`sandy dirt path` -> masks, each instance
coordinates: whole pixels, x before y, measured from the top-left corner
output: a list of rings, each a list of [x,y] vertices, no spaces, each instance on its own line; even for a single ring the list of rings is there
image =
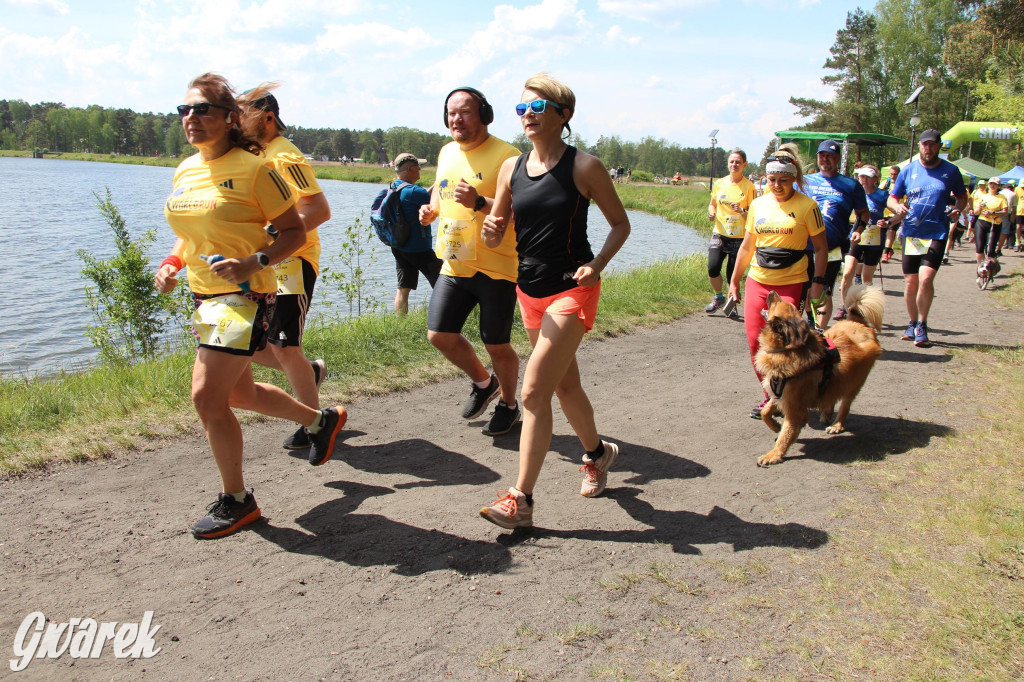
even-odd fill
[[[40,611],[55,622],[88,617],[103,621],[136,621],[152,610],[160,653],[147,660],[116,660],[108,646],[99,660],[34,660],[18,679],[520,679],[577,679],[626,673],[640,679],[815,679],[813,666],[785,645],[807,608],[791,594],[815,578],[816,558],[841,550],[832,539],[845,521],[834,510],[860,497],[872,504],[861,464],[897,457],[956,429],[940,380],[960,363],[949,349],[977,344],[1020,344],[1024,310],[1002,310],[974,286],[973,254],[962,248],[939,274],[931,325],[935,348],[919,349],[898,339],[906,323],[898,263],[887,265],[885,350],[847,420],[848,433],[829,438],[814,418],[782,465],[759,470],[754,461],[771,447],[775,435],[746,415],[759,396],[740,322],[701,314],[629,335],[590,341],[578,356],[602,434],[622,444],[622,454],[602,498],[581,498],[580,446],[557,411],[554,442],[536,492],[535,531],[508,534],[477,517],[478,510],[514,481],[519,430],[493,440],[480,434],[484,420],[467,425],[457,417],[468,388],[464,381],[449,381],[350,405],[350,429],[331,462],[316,469],[278,447],[293,426],[278,422],[246,426],[246,477],[267,519],[229,538],[199,543],[186,531],[220,489],[205,440],[193,434],[143,452],[3,482],[0,492],[0,637],[9,658],[17,629],[29,612]],[[1021,257],[1007,254],[999,285],[1021,267]]]

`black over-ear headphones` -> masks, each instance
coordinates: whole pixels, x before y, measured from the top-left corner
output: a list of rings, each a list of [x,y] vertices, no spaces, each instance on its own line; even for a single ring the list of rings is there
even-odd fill
[[[451,96],[457,92],[466,92],[475,96],[480,100],[479,113],[479,117],[483,125],[488,125],[494,121],[494,113],[493,108],[481,92],[471,87],[460,87],[451,91],[447,96],[444,103],[444,124],[447,129],[449,126],[447,118],[448,116],[447,103]]]

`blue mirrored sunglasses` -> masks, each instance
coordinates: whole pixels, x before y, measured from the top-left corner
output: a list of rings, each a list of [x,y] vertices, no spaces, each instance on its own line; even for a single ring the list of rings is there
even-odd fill
[[[518,116],[522,117],[529,111],[535,114],[540,114],[544,112],[549,104],[560,113],[564,110],[561,104],[548,100],[539,99],[528,102],[520,103],[516,105],[516,112]]]

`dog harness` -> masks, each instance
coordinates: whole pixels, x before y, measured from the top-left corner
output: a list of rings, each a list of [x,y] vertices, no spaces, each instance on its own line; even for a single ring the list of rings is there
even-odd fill
[[[822,332],[817,332],[822,341],[826,346],[825,354],[820,362],[806,371],[822,370],[822,378],[818,386],[819,395],[821,395],[833,375],[834,366],[840,362],[840,353],[833,340],[825,336]],[[780,400],[786,385],[790,379],[797,375],[783,377],[772,377],[769,381],[769,391],[775,400]]]

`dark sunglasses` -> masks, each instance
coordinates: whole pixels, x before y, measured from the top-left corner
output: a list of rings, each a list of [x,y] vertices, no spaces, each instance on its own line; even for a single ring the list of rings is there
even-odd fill
[[[182,117],[188,116],[190,112],[194,112],[197,115],[206,115],[209,111],[211,107],[218,108],[227,111],[231,111],[230,108],[206,102],[201,102],[194,104],[182,104],[177,106],[177,112]]]
[[[560,113],[563,111],[563,106],[553,101],[537,99],[530,102],[520,103],[516,105],[516,112],[518,116],[522,117],[529,111],[535,114],[543,114],[549,104]]]
[[[785,155],[774,155],[766,157],[766,161],[768,162],[791,163],[795,163],[795,161],[792,157]]]

